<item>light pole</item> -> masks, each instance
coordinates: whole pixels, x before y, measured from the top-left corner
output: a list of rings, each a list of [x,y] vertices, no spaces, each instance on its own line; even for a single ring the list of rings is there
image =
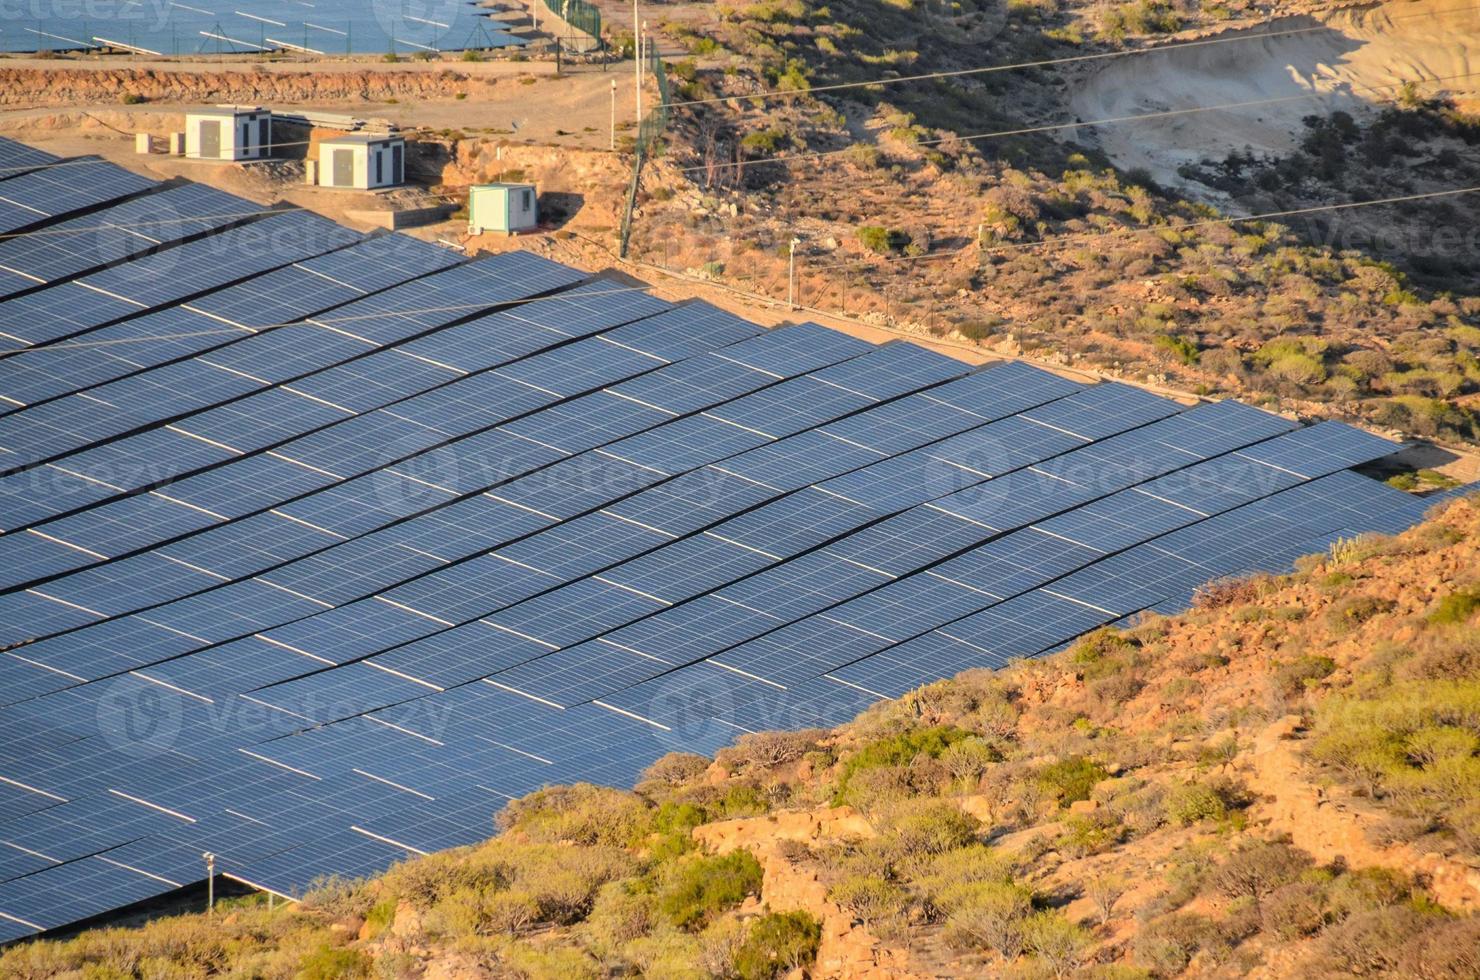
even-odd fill
[[[614,152],[616,148],[616,136],[615,132],[617,108],[617,93],[618,87],[616,79],[612,78],[610,87],[611,89],[611,114],[610,137],[610,150]]]
[[[639,8],[639,0],[633,0],[634,67],[635,101],[635,115],[636,123],[640,127],[642,119],[642,57],[641,24]]]
[[[208,897],[208,914],[213,913],[214,903],[214,888],[215,866],[216,856],[211,852],[204,852],[202,856],[206,863],[207,875]]]
[[[795,295],[796,288],[795,273],[795,259],[797,246],[802,243],[799,238],[794,237],[790,240],[789,248],[788,293],[788,308],[796,310]]]

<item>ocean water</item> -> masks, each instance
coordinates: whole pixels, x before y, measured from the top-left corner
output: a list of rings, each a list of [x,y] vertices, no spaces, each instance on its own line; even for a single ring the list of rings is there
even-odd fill
[[[395,52],[404,56],[423,51],[450,51],[517,46],[526,42],[507,32],[510,25],[498,19],[497,11],[463,0],[0,0],[0,52],[60,51],[111,48],[156,55],[181,56],[301,50],[324,55]]]

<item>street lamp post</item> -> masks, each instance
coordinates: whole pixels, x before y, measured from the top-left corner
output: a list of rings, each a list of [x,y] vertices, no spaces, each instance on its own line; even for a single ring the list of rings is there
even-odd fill
[[[202,856],[206,863],[207,875],[208,897],[208,914],[213,913],[214,903],[214,891],[215,863],[216,857],[214,853],[210,852],[204,852]]]
[[[795,259],[797,246],[802,243],[799,238],[794,237],[790,240],[789,248],[788,291],[788,309],[796,309],[795,296],[796,289],[795,270]]]
[[[617,108],[617,93],[618,87],[616,79],[612,79],[610,87],[611,91],[611,113],[610,136],[610,150],[614,152],[616,148],[616,136],[615,132]]]

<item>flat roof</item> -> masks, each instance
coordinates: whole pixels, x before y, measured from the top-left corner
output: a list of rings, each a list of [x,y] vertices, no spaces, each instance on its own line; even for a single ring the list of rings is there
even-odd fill
[[[536,184],[527,182],[496,182],[472,185],[471,191],[502,189],[535,189]]]
[[[321,145],[341,144],[364,145],[392,142],[404,142],[404,137],[399,135],[376,135],[356,133],[341,136],[325,138],[320,141]]]
[[[265,113],[269,111],[262,107],[253,107],[211,106],[194,108],[186,110],[186,115],[205,116],[233,116]]]

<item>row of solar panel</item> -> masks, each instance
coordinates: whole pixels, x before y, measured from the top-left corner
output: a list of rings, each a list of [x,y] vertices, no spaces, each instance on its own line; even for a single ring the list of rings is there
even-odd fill
[[[16,472],[9,478],[2,568],[36,562],[43,572],[13,577],[1,619],[28,645],[0,658],[0,684],[16,701],[0,711],[0,911],[20,933],[53,927],[201,878],[200,851],[215,850],[229,873],[289,893],[324,873],[367,874],[406,854],[485,837],[498,802],[554,781],[626,783],[663,750],[714,750],[741,731],[839,722],[882,695],[957,669],[1051,649],[1080,632],[1143,608],[1170,608],[1208,577],[1365,527],[1396,528],[1417,517],[1411,498],[1337,471],[1391,447],[1340,425],[1303,429],[1239,405],[1190,410],[1121,386],[1082,387],[1015,364],[963,377],[963,366],[905,346],[878,349],[806,326],[765,334],[730,317],[596,284],[454,327],[497,304],[568,286],[580,277],[530,257],[473,263],[396,288],[399,265],[352,297],[325,264],[367,248],[357,244],[282,268],[286,316],[313,323],[249,336],[254,279],[187,300],[218,318],[208,348],[172,341],[115,368],[79,368],[77,383],[0,421]],[[70,499],[37,501],[49,481],[119,463],[135,467]],[[83,337],[142,338],[97,322]],[[98,399],[119,421],[99,422],[85,400]],[[183,459],[175,473],[156,468],[165,452]],[[319,299],[306,285],[333,279]]]

